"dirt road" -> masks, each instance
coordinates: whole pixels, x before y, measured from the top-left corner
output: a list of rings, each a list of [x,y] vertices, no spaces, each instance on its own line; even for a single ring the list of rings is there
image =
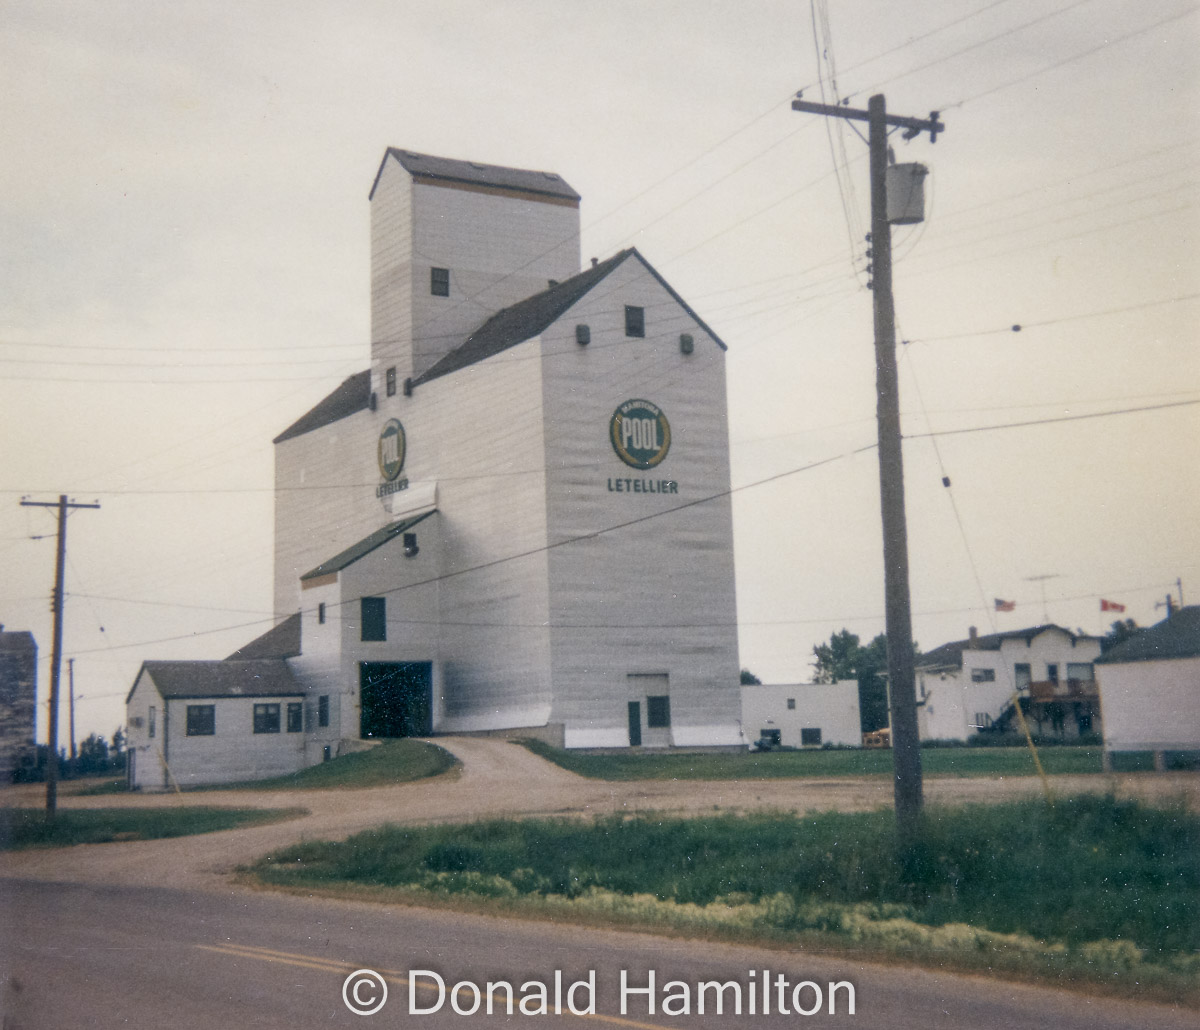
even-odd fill
[[[149,807],[202,804],[226,807],[304,807],[309,815],[282,823],[181,838],[0,853],[0,876],[131,886],[159,886],[228,890],[230,874],[239,866],[273,850],[302,840],[338,838],[386,822],[425,823],[509,816],[598,814],[651,811],[689,813],[762,809],[801,812],[816,810],[862,811],[892,804],[891,780],[869,779],[602,782],[579,777],[539,758],[517,745],[491,738],[439,738],[435,741],[462,761],[461,770],[430,780],[359,790],[251,791],[59,797],[62,808]],[[1119,795],[1158,800],[1181,797],[1195,810],[1200,810],[1200,775],[1183,773],[1054,777],[1057,793],[1112,790]],[[982,779],[926,779],[925,796],[929,804],[987,801],[1038,794],[1041,785],[1035,777]],[[38,805],[44,793],[38,785],[0,789],[0,805]]]

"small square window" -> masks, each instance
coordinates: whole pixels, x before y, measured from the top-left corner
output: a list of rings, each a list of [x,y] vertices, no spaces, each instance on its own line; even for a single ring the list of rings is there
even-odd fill
[[[302,703],[296,702],[287,704],[287,733],[294,733],[302,732],[303,720],[303,707]]]
[[[647,727],[652,728],[665,728],[670,726],[670,719],[669,696],[653,696],[647,698]]]
[[[625,332],[628,337],[645,337],[644,307],[625,305]]]
[[[328,695],[321,695],[318,699],[317,714],[318,727],[329,727],[330,700]]]
[[[319,624],[324,624],[326,621],[326,606],[324,602],[320,602],[317,609],[318,621]]]
[[[186,710],[186,736],[215,735],[215,705],[187,705]]]
[[[385,375],[386,387],[386,395],[390,397],[396,394],[396,367],[389,367],[386,371]]]
[[[386,598],[378,597],[363,597],[361,601],[361,641],[386,641]]]
[[[253,733],[258,734],[280,732],[280,704],[276,703],[254,704],[253,715]]]
[[[822,732],[820,728],[801,728],[801,746],[819,746],[822,742]]]
[[[795,710],[796,706],[795,698],[788,698],[786,706],[788,710]]]
[[[450,296],[450,274],[448,269],[435,267],[431,269],[431,295],[435,296],[446,297]]]
[[[975,668],[971,670],[971,680],[976,683],[991,682],[995,682],[995,670],[988,668]]]

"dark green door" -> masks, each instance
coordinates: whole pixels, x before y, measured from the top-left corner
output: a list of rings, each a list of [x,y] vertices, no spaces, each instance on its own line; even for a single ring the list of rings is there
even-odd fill
[[[362,738],[388,738],[429,735],[432,731],[432,662],[372,663],[362,662],[360,666],[360,696],[361,704],[360,733]]]
[[[628,717],[630,746],[640,746],[642,742],[641,725],[640,702],[636,701],[628,702]]]

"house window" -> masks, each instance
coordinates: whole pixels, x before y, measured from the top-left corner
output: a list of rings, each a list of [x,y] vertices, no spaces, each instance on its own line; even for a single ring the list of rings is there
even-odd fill
[[[302,732],[303,722],[303,704],[298,702],[287,704],[287,722],[286,727],[288,733],[295,733]]]
[[[317,714],[318,727],[329,727],[329,695],[321,695],[318,699]]]
[[[324,624],[326,620],[326,606],[324,602],[320,602],[317,609],[318,621],[319,624]]]
[[[395,367],[389,367],[386,371],[385,377],[386,383],[386,395],[390,397],[396,395],[396,371]]]
[[[647,728],[665,728],[670,726],[670,719],[669,696],[653,696],[647,698]]]
[[[361,601],[361,641],[386,641],[386,598],[378,597],[363,597]]]
[[[1051,683],[1056,684],[1059,682],[1059,669],[1057,663],[1052,663],[1047,665],[1047,678]]]
[[[1067,675],[1068,681],[1079,681],[1086,682],[1094,679],[1093,663],[1067,663]]]
[[[995,682],[995,670],[988,668],[975,668],[971,670],[971,680],[976,683]]]
[[[186,736],[215,735],[215,705],[187,705],[186,710]]]
[[[1027,663],[1015,663],[1014,670],[1015,687],[1019,690],[1028,687],[1032,680],[1031,664]]]
[[[156,706],[150,706],[148,713],[148,737],[153,739],[156,735]]]
[[[625,305],[625,336],[641,338],[645,336],[644,307]]]
[[[795,698],[788,698],[786,702],[786,706],[788,710],[795,710],[796,706]]]
[[[280,733],[280,704],[276,703],[254,704],[253,715],[253,730],[255,734]]]
[[[448,269],[435,267],[431,269],[431,295],[435,296],[448,297],[450,294],[450,274]]]
[[[801,728],[801,746],[819,746],[822,742],[822,732],[820,728]]]

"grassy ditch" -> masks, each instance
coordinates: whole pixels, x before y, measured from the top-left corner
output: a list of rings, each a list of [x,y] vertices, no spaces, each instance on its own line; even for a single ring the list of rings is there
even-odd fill
[[[720,816],[690,819],[616,816],[590,822],[541,820],[484,822],[462,826],[384,827],[338,842],[311,842],[273,853],[252,867],[265,883],[309,890],[381,891],[474,904],[486,899],[503,909],[570,921],[593,921],[784,944],[815,940],[825,946],[927,959],[958,968],[1113,982],[1123,991],[1143,990],[1200,1003],[1200,819],[1182,809],[1151,808],[1109,797],[1079,797],[1048,806],[1042,801],[929,809],[921,847],[905,863],[897,861],[892,813]]]
[[[823,749],[763,752],[673,753],[620,753],[590,754],[558,749],[532,739],[520,742],[536,754],[568,770],[590,778],[617,781],[660,779],[721,779],[823,778],[849,776],[891,776],[894,768],[891,749]],[[980,777],[1037,775],[1032,758],[1026,747],[922,748],[921,757],[924,774],[933,777]],[[1039,757],[1046,772],[1051,775],[1098,774],[1102,772],[1102,753],[1099,747],[1056,747],[1040,748]]]
[[[61,847],[79,844],[122,842],[184,836],[283,821],[307,814],[304,808],[264,809],[237,809],[200,806],[163,808],[60,809],[52,822],[41,808],[0,808],[0,850]]]
[[[210,789],[286,790],[290,789],[359,788],[383,786],[429,778],[449,771],[460,763],[444,749],[420,740],[397,739],[387,741],[365,750],[349,754],[302,769],[295,773],[270,779],[215,786]]]

